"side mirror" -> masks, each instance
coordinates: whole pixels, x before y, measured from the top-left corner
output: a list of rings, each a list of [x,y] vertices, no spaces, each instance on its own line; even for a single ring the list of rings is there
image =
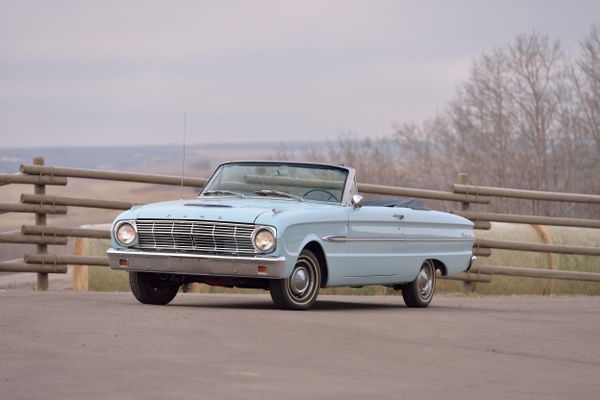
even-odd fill
[[[360,195],[353,195],[351,199],[351,203],[354,209],[357,209],[363,206],[363,197]]]

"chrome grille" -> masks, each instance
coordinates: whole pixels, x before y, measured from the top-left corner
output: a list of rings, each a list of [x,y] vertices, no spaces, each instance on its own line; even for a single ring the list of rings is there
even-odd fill
[[[147,249],[164,249],[186,251],[195,251],[215,253],[236,253],[253,254],[257,253],[252,244],[251,236],[256,226],[248,224],[237,224],[190,220],[150,220],[138,219],[136,223],[138,235],[138,248]]]

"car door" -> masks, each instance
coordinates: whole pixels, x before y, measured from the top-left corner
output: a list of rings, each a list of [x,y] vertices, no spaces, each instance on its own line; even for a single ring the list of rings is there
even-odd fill
[[[388,283],[399,282],[413,278],[411,269],[405,270],[402,266],[402,258],[406,248],[406,243],[404,239],[404,222],[407,209],[399,208],[365,206],[365,207],[349,209],[347,248],[348,256],[346,268],[346,278],[352,280],[358,277],[366,278],[363,283]]]

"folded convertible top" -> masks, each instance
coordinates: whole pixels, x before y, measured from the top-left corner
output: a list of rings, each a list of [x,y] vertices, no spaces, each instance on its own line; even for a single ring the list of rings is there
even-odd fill
[[[377,199],[375,200],[367,200],[363,201],[363,206],[391,207],[397,207],[408,208],[416,210],[431,210],[425,206],[423,202],[415,199]]]

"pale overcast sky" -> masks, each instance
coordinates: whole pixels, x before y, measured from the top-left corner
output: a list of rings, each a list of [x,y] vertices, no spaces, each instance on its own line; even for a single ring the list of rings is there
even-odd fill
[[[393,122],[418,122],[436,113],[453,95],[456,84],[467,77],[471,60],[492,47],[508,44],[519,34],[534,31],[550,35],[575,52],[579,42],[593,23],[600,24],[600,1],[482,1],[153,1],[105,0],[101,1],[0,1],[0,141],[2,148],[56,145],[123,145],[179,143],[181,139],[183,114],[188,113],[188,139],[191,143],[335,139],[340,133],[351,132],[361,137],[391,134]]]

